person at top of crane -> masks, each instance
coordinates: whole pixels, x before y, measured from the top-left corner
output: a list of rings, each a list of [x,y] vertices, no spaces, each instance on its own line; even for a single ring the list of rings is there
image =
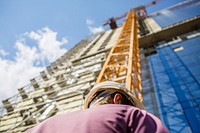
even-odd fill
[[[111,81],[105,81],[107,82],[102,82],[94,86],[90,91],[86,97],[84,104],[85,110],[82,110],[66,114],[58,115],[52,117],[46,120],[35,127],[27,131],[27,133],[70,133],[74,132],[79,133],[168,133],[168,130],[157,117],[145,111],[144,105],[131,95],[126,87],[119,83]]]

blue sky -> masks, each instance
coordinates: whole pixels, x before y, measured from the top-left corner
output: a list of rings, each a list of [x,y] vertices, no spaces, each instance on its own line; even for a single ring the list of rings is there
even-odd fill
[[[103,30],[108,29],[108,27],[102,27],[102,24],[106,19],[120,15],[132,8],[151,2],[151,0],[75,0],[5,0],[1,0],[0,3],[0,100],[8,98],[17,93],[17,89],[28,84],[30,79],[38,76],[40,71],[44,70],[49,63],[54,61],[66,52],[81,40],[90,35]],[[147,10],[148,13],[152,13],[168,7],[184,0],[161,0],[157,5],[149,7]]]

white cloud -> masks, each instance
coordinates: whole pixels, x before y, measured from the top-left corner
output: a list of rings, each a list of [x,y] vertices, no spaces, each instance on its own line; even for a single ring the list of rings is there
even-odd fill
[[[41,29],[42,30],[28,32],[24,34],[23,35],[20,39],[16,41],[15,45],[16,49],[16,56],[14,57],[15,61],[4,59],[0,57],[0,99],[2,100],[10,97],[17,93],[17,89],[21,87],[23,87],[30,83],[29,80],[35,77],[39,76],[39,72],[43,71],[45,68],[45,60],[49,62],[53,62],[54,61],[68,51],[66,49],[61,47],[62,46],[68,42],[66,38],[63,38],[59,41],[57,38],[57,33],[53,31],[47,27],[45,27]],[[31,46],[27,44],[29,42],[25,42],[29,39],[31,39],[36,42],[36,45],[31,47]],[[0,54],[5,55],[9,54],[4,50],[0,50]]]
[[[87,25],[93,25],[94,23],[94,21],[89,19],[87,19],[86,22]]]
[[[87,19],[86,22],[87,26],[92,34],[94,34],[104,31],[104,30],[102,26],[96,27],[93,26],[94,22],[93,20],[89,19]]]
[[[9,55],[9,53],[2,49],[0,49],[0,55],[5,56]]]
[[[51,62],[55,61],[58,57],[62,56],[67,50],[65,49],[61,49],[61,47],[62,45],[67,43],[68,42],[66,38],[62,38],[61,42],[56,39],[58,33],[54,32],[47,27],[45,27],[40,30],[36,31],[38,32],[33,32],[33,31],[28,34],[28,36],[32,39],[37,41],[38,42],[38,46],[40,51],[40,55],[42,59],[47,59]]]
[[[94,27],[90,26],[88,27],[91,33],[94,34],[101,32],[104,30],[101,26],[99,27]]]

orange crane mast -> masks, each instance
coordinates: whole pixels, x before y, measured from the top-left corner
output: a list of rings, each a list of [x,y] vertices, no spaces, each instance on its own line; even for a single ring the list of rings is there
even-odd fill
[[[110,24],[111,29],[113,29],[117,28],[116,21],[117,20],[126,16],[127,16],[126,19],[123,24],[121,33],[117,41],[117,42],[112,48],[101,70],[97,79],[96,83],[99,83],[108,80],[117,82],[121,83],[125,83],[125,85],[134,96],[136,98],[141,102],[142,102],[142,92],[141,79],[140,72],[141,74],[140,65],[139,49],[138,38],[138,33],[137,16],[146,16],[146,12],[145,8],[155,4],[160,0],[155,0],[148,4],[131,9],[128,13],[124,13],[124,14],[118,17],[114,18],[112,18],[104,22],[104,25]]]
[[[115,82],[125,83],[127,88],[131,91],[138,100],[142,101],[142,95],[141,93],[142,89],[141,85],[140,68],[140,64],[139,51],[137,33],[137,26],[135,10],[134,9],[130,11],[129,12],[125,21],[123,25],[122,30],[117,42],[112,48],[104,64],[103,68],[102,68],[98,77],[96,83],[102,82],[108,80],[117,81]]]

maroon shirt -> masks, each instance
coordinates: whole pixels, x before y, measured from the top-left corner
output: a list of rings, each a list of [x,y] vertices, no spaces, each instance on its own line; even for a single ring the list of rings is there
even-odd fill
[[[125,105],[113,104],[104,104],[106,105],[101,105],[90,109],[82,110],[66,114],[60,115],[55,116],[48,119],[38,125],[32,129],[27,131],[27,133],[166,133],[170,132],[167,129],[161,122],[158,118],[151,114],[143,110],[140,110],[134,107]]]

